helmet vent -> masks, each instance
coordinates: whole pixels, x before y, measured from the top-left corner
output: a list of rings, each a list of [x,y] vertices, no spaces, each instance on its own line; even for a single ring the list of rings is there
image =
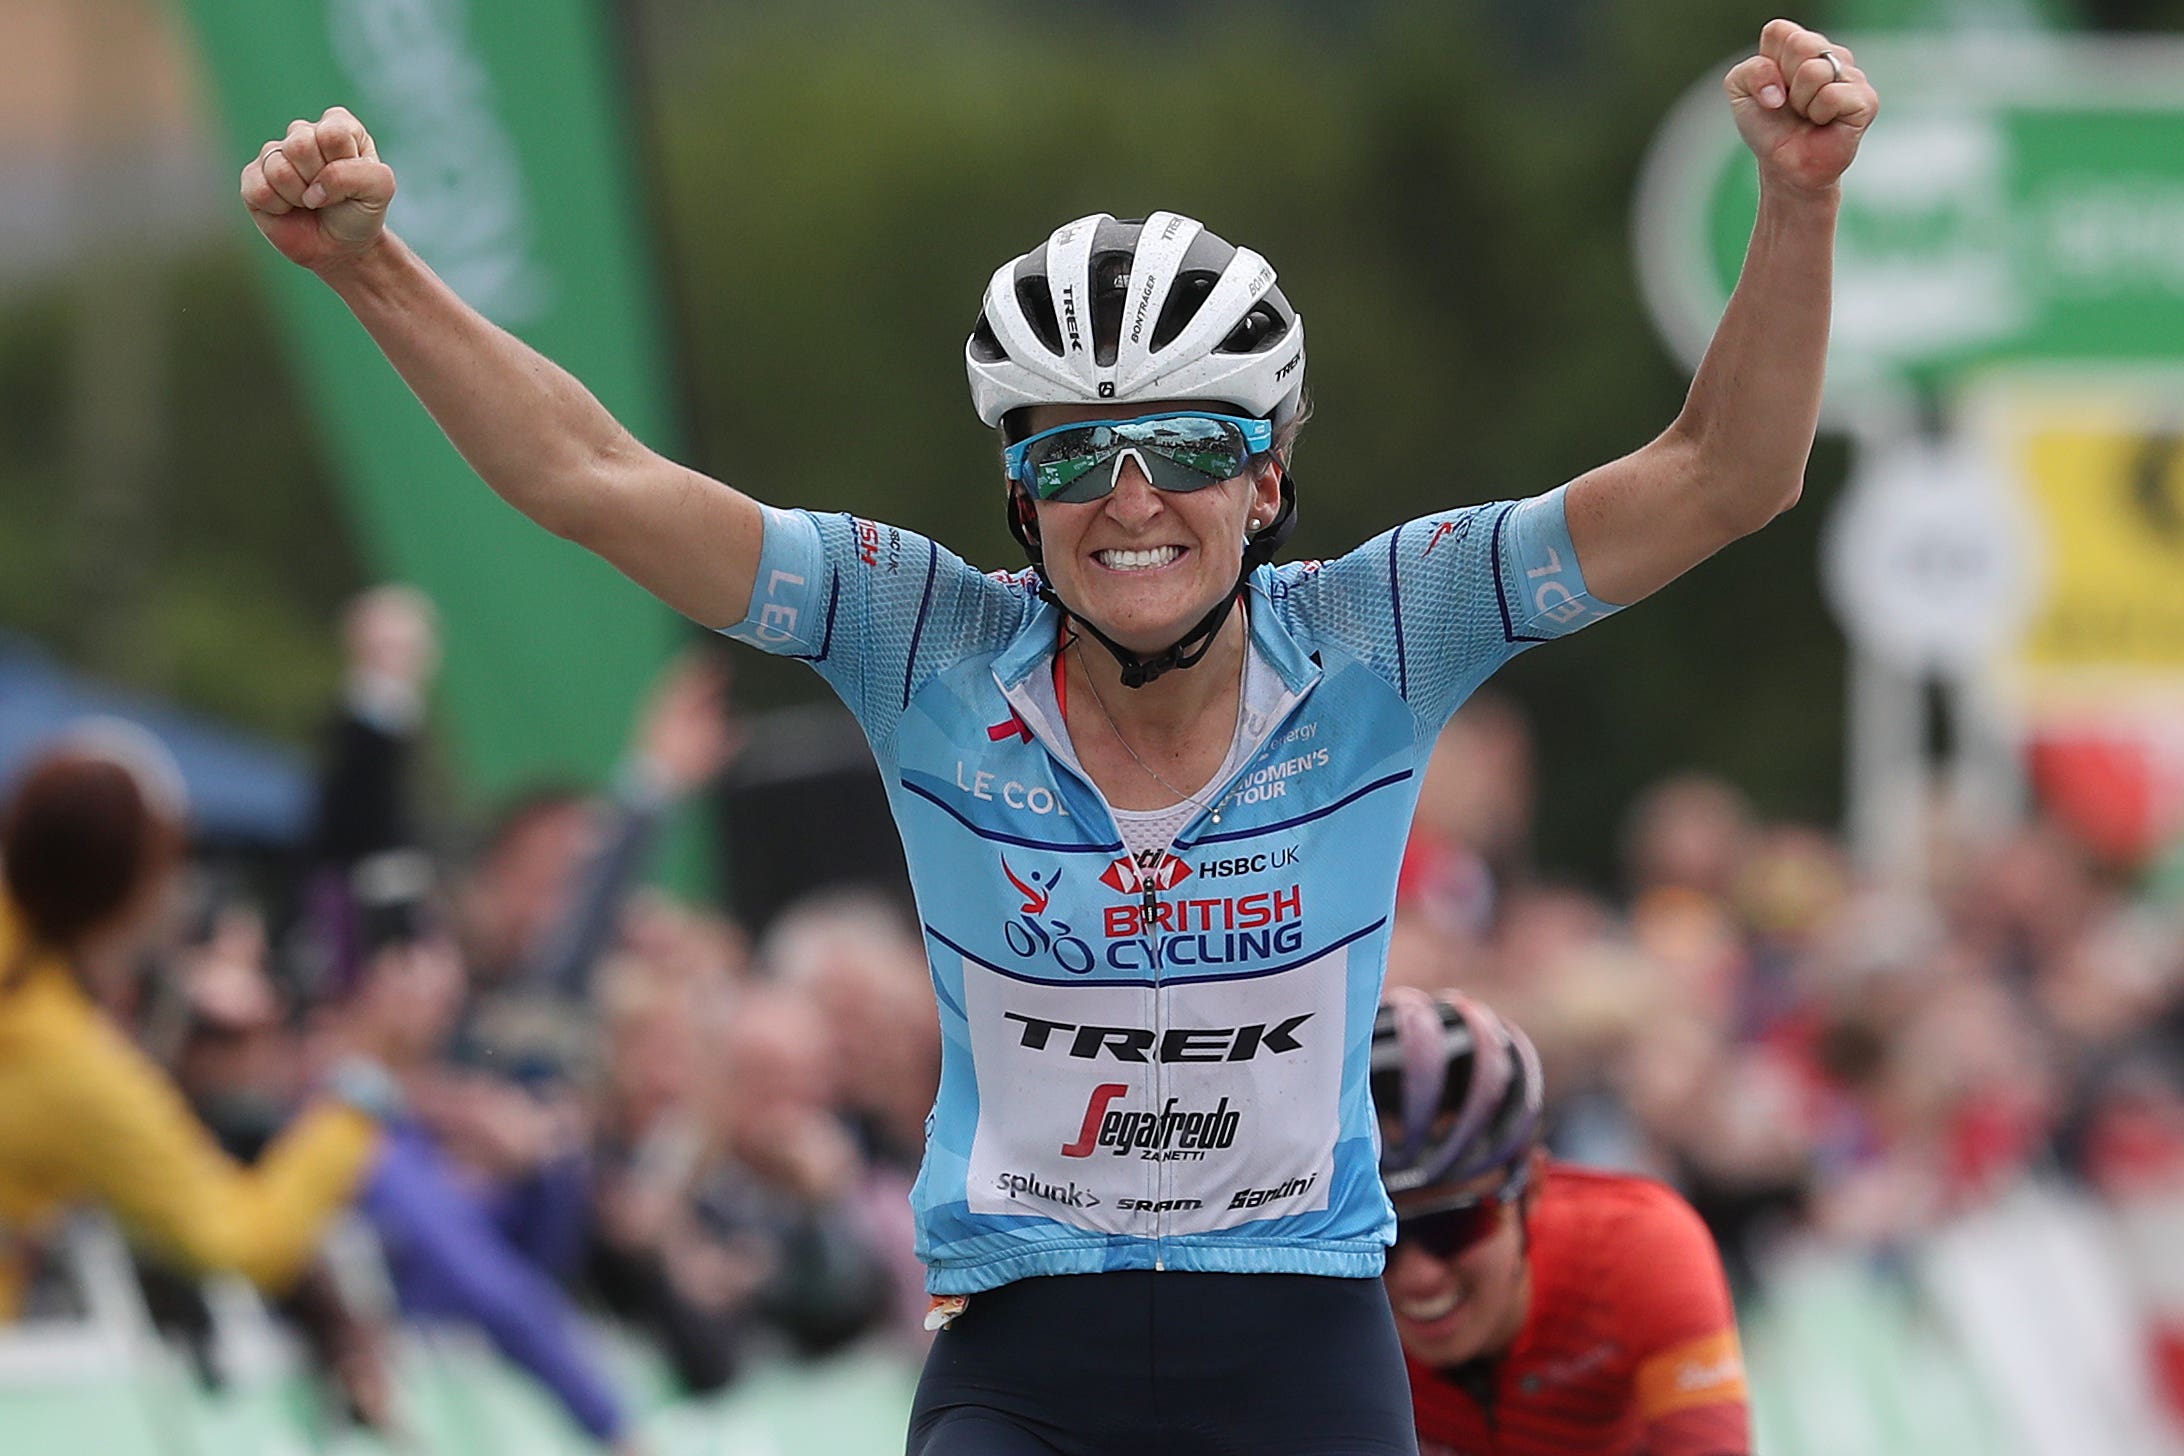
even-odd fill
[[[1017,300],[1031,328],[1042,344],[1057,358],[1063,357],[1064,349],[1051,291],[1045,276],[1034,276],[1018,279],[1015,289]]]
[[[1216,347],[1214,353],[1249,354],[1263,351],[1278,342],[1287,333],[1288,323],[1268,304],[1262,302],[1255,305]]]
[[[1151,349],[1157,352],[1172,343],[1198,313],[1219,280],[1219,274],[1201,270],[1192,270],[1180,274],[1171,286],[1152,336]]]
[[[1112,366],[1116,359],[1131,274],[1132,254],[1123,250],[1095,254],[1090,263],[1092,290],[1091,308],[1096,362],[1102,366]]]

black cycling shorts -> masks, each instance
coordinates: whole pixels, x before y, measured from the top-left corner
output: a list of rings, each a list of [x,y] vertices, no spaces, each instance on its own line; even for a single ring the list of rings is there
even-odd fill
[[[1025,1280],[972,1296],[965,1311],[936,1337],[916,1393],[907,1450],[913,1456],[1211,1456],[1361,1456],[1417,1452],[1407,1373],[1380,1279],[1127,1271]]]

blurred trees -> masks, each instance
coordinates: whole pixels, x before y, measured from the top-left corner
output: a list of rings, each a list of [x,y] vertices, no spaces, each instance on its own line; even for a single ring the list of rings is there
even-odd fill
[[[1456,504],[1535,492],[1643,443],[1676,413],[1685,383],[1642,316],[1627,245],[1632,180],[1658,120],[1676,97],[1757,34],[1749,5],[1680,0],[1650,5],[1565,4],[1508,24],[1523,7],[1358,5],[1343,35],[1283,7],[1198,4],[1142,29],[1104,7],[918,7],[652,6],[647,40],[667,219],[705,464],[768,499],[876,514],[931,533],[987,566],[1021,560],[1002,525],[992,443],[967,417],[958,352],[991,268],[1085,211],[1185,210],[1270,257],[1307,322],[1317,414],[1300,447],[1301,555],[1335,555],[1400,519]],[[1544,742],[1544,858],[1556,869],[1604,871],[1622,806],[1645,778],[1692,763],[1728,770],[1783,813],[1832,815],[1840,772],[1840,645],[1817,600],[1813,536],[1839,465],[1822,457],[1812,505],[1629,615],[1521,660],[1502,681],[1526,701]]]
[[[1767,15],[1738,0],[1560,0],[1560,4],[1346,3],[1339,26],[1323,4],[1062,5],[648,0],[629,5],[676,326],[686,357],[698,463],[770,501],[872,513],[933,534],[986,566],[1019,560],[1000,519],[995,447],[967,411],[959,351],[990,270],[1076,214],[1181,209],[1269,256],[1308,322],[1318,413],[1300,449],[1301,554],[1334,555],[1399,519],[1455,504],[1535,492],[1644,442],[1674,415],[1686,383],[1643,317],[1628,252],[1632,177],[1660,119],[1674,99],[1748,44]],[[332,681],[332,606],[363,578],[333,508],[330,481],[243,266],[241,217],[232,250],[157,265],[171,364],[157,558],[139,589],[143,650],[99,665],[285,735],[300,732]],[[1841,473],[1841,451],[1823,440],[1804,507],[1625,616],[1519,661],[1500,681],[1524,701],[1542,739],[1542,859],[1553,870],[1593,876],[1607,869],[1622,808],[1644,780],[1692,764],[1728,772],[1776,813],[1832,817],[1840,778],[1842,648],[1818,601],[1814,537]],[[74,289],[0,304],[0,623],[77,646],[58,502],[70,488],[68,360],[81,319]],[[743,684],[762,703],[824,692],[802,669],[751,662]]]
[[[169,260],[136,250],[85,264],[86,275],[0,305],[0,628],[30,635],[91,670],[292,740],[303,736],[324,710],[336,675],[335,607],[363,579],[338,509],[333,483],[239,249]],[[153,373],[164,401],[155,421],[103,419],[105,398],[98,374],[118,368]],[[150,432],[132,443],[123,463],[141,478],[107,484],[142,498],[86,504],[82,472],[114,457],[101,435]],[[124,296],[160,314],[147,322],[102,303],[95,292],[109,270],[131,270]]]

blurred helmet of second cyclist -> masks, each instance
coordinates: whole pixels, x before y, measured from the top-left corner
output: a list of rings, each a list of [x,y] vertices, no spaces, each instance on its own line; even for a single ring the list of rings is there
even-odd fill
[[[1141,222],[1099,214],[1073,221],[994,273],[965,352],[978,416],[1004,440],[1008,524],[1042,578],[1042,591],[1118,659],[1126,686],[1137,687],[1202,660],[1227,620],[1251,570],[1271,560],[1294,527],[1297,504],[1286,461],[1305,415],[1303,322],[1284,297],[1266,260],[1178,214],[1157,211]],[[1183,565],[1184,572],[1114,570],[1114,553],[1145,553],[1142,565]]]
[[[1380,1122],[1383,1179],[1396,1209],[1398,1233],[1384,1275],[1404,1347],[1422,1363],[1445,1367],[1499,1354],[1513,1345],[1527,1317],[1531,1284],[1526,1218],[1541,1160],[1543,1085],[1538,1057],[1527,1037],[1480,1002],[1451,993],[1433,996],[1414,988],[1395,988],[1381,1008],[1372,1043],[1371,1083]]]

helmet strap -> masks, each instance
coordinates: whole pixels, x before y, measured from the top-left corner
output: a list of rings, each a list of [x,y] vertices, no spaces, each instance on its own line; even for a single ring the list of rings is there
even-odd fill
[[[1045,582],[1042,574],[1039,596],[1067,614],[1072,622],[1104,646],[1120,665],[1122,685],[1138,689],[1158,679],[1171,669],[1187,669],[1198,664],[1206,656],[1231,610],[1240,598],[1245,576],[1240,576],[1235,586],[1181,638],[1159,653],[1147,656],[1133,653],[1065,604]]]

